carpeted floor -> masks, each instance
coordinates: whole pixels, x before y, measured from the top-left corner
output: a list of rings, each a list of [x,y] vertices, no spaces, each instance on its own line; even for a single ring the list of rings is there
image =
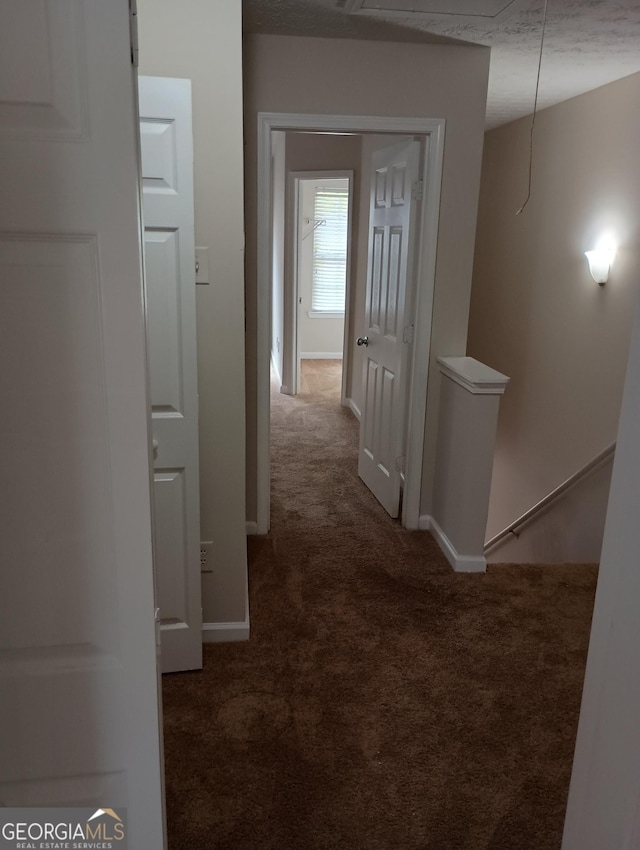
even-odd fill
[[[339,363],[306,362],[303,393],[295,399],[274,393],[272,414],[273,480],[272,531],[268,537],[250,539],[251,640],[247,643],[205,646],[205,671],[164,676],[166,783],[170,850],[535,850],[559,850],[577,722],[596,579],[595,566],[492,566],[486,575],[455,575],[428,534],[407,532],[387,516],[357,477],[357,422],[339,404]]]

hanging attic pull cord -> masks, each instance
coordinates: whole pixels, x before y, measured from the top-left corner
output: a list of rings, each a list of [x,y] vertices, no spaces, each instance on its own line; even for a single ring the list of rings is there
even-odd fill
[[[533,141],[533,136],[537,111],[537,107],[540,77],[546,25],[548,0],[545,0],[543,14],[540,48],[535,94],[534,103],[534,107],[530,132],[530,147],[528,189],[528,193],[526,199],[521,207],[515,214],[520,215],[524,210],[528,203],[531,197],[532,177]]]

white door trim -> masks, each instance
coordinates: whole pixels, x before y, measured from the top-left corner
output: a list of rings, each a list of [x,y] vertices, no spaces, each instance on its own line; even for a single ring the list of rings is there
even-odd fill
[[[290,273],[285,275],[285,299],[289,293],[291,300],[291,321],[284,325],[284,359],[289,358],[289,374],[293,376],[289,394],[297,394],[299,387],[299,361],[300,351],[298,331],[298,309],[299,289],[298,285],[299,220],[299,189],[301,180],[338,179],[347,179],[349,184],[348,236],[347,245],[347,268],[345,294],[344,329],[342,350],[343,354],[341,400],[342,406],[349,406],[346,397],[346,381],[350,356],[350,347],[348,343],[348,334],[350,311],[351,273],[353,225],[354,185],[354,170],[291,171],[287,176],[287,211],[285,211],[285,229],[291,228],[289,257],[288,258]]]
[[[271,255],[271,184],[272,130],[292,130],[413,134],[426,136],[423,175],[424,187],[417,247],[417,267],[413,311],[415,329],[408,389],[407,428],[407,457],[402,522],[406,528],[418,529],[431,331],[445,125],[445,119],[409,117],[347,116],[260,112],[258,116],[257,233],[257,528],[259,534],[267,534],[270,524],[270,401]]]

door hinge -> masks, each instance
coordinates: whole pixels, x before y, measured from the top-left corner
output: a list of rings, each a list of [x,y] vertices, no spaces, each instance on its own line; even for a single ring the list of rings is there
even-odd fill
[[[160,650],[161,644],[161,625],[160,608],[156,606],[154,616],[156,639],[156,646],[158,654]]]
[[[421,201],[423,197],[423,181],[424,180],[421,179],[413,181],[411,195],[412,199],[415,200]]]
[[[406,456],[397,456],[396,459],[396,472],[404,474],[406,471]]]
[[[130,37],[131,59],[132,64],[134,67],[138,67],[138,39],[137,8],[137,0],[129,0],[130,20]]]
[[[414,339],[414,326],[415,325],[411,324],[404,327],[403,334],[403,341],[405,344],[409,344],[413,343]]]

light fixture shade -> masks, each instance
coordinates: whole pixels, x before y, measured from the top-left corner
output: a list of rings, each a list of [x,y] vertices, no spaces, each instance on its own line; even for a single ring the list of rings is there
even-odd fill
[[[614,255],[614,252],[610,249],[597,249],[585,252],[589,265],[590,272],[595,282],[601,286],[607,282]]]

